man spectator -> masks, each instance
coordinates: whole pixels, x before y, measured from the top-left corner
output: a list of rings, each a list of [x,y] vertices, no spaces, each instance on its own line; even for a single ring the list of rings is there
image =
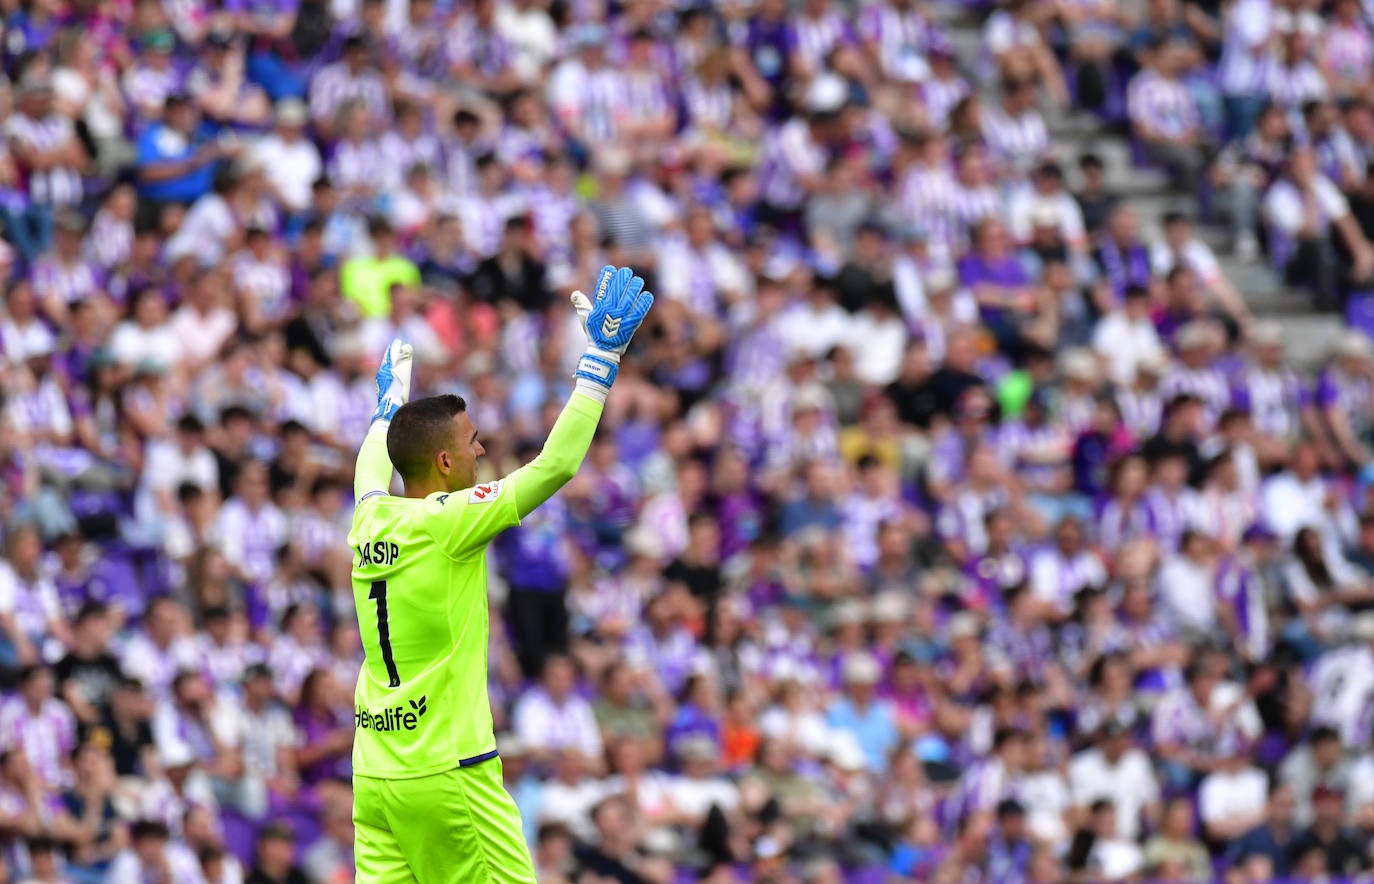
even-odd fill
[[[1094,746],[1075,755],[1069,763],[1068,772],[1074,807],[1089,808],[1099,800],[1111,800],[1116,808],[1116,833],[1119,837],[1134,841],[1159,817],[1160,788],[1145,751],[1133,745],[1130,727],[1110,719],[1100,729]]]
[[[165,98],[161,121],[150,126],[139,136],[137,148],[137,163],[140,197],[147,200],[150,207],[166,204],[188,205],[211,190],[215,173],[221,160],[232,159],[240,150],[239,146],[227,139],[211,140],[207,129],[202,124],[199,112],[187,95],[176,93]]]
[[[1179,77],[1182,71],[1184,48],[1173,40],[1155,42],[1147,50],[1143,70],[1132,79],[1128,89],[1128,111],[1134,135],[1147,159],[1165,168],[1169,173],[1175,186],[1186,192],[1195,192],[1202,179],[1205,159],[1205,141],[1195,100]]]
[[[571,661],[565,656],[552,655],[545,658],[538,689],[526,693],[515,706],[512,716],[515,734],[537,759],[549,759],[562,750],[573,750],[590,759],[600,757],[603,742],[592,709],[586,700],[574,693],[575,670]]]
[[[1335,304],[1350,285],[1367,281],[1374,272],[1374,251],[1351,212],[1346,198],[1332,181],[1318,170],[1315,152],[1310,146],[1299,145],[1289,153],[1283,176],[1275,181],[1264,196],[1262,210],[1274,243],[1271,250],[1291,284],[1310,287],[1320,304]]]

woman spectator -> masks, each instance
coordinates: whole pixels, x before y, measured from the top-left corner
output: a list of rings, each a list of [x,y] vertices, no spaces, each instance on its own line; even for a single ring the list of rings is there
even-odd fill
[[[351,773],[352,729],[350,716],[345,718],[339,701],[344,692],[328,669],[319,668],[311,670],[301,684],[300,697],[294,708],[293,718],[299,737],[295,761],[302,785],[307,788],[328,780],[346,779]]]

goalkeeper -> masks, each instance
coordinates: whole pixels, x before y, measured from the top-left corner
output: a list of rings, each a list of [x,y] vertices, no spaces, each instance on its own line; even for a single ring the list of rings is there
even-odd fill
[[[625,349],[654,301],[629,269],[603,268],[591,302],[580,291],[572,296],[589,341],[575,371],[575,389],[536,459],[500,480],[476,485],[476,460],[485,453],[461,397],[444,395],[408,402],[411,362],[410,346],[394,340],[377,375],[379,405],[358,456],[355,485],[357,505],[348,539],[354,555],[353,590],[365,655],[355,694],[354,810],[357,880],[366,884],[402,882],[479,884],[536,881],[517,810],[503,785],[487,691],[488,615],[486,549],[493,537],[541,505],[574,476],[587,451]],[[393,464],[404,481],[405,497],[388,495]]]

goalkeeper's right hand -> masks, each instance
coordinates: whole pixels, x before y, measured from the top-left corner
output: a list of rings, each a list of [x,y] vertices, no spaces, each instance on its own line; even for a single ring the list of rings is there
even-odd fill
[[[577,388],[603,402],[617,375],[620,359],[654,302],[654,295],[644,290],[644,280],[627,267],[617,268],[607,265],[600,272],[593,300],[578,290],[571,297],[574,308],[581,318],[589,344],[578,363],[575,375]]]
[[[399,337],[391,342],[376,375],[377,397],[377,407],[372,417],[372,422],[390,420],[398,409],[409,400],[413,351],[411,345],[404,343]]]

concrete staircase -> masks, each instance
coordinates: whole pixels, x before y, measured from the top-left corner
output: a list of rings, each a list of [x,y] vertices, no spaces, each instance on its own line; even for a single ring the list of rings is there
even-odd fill
[[[1083,153],[1095,153],[1105,161],[1109,188],[1129,200],[1139,217],[1147,240],[1158,234],[1163,215],[1176,208],[1196,214],[1196,199],[1169,189],[1166,176],[1157,170],[1135,167],[1127,138],[1106,130],[1091,114],[1066,112],[1047,107],[1044,111],[1060,159],[1072,185],[1075,181],[1077,160]],[[1343,316],[1315,311],[1308,294],[1285,287],[1281,280],[1266,264],[1237,262],[1229,253],[1229,236],[1220,227],[1200,226],[1199,233],[1216,251],[1224,272],[1245,298],[1255,316],[1280,322],[1289,356],[1298,367],[1312,369],[1324,359],[1335,336],[1344,328]],[[970,13],[967,6],[935,3],[934,12],[947,28],[959,59],[978,59],[981,42],[981,16]]]

